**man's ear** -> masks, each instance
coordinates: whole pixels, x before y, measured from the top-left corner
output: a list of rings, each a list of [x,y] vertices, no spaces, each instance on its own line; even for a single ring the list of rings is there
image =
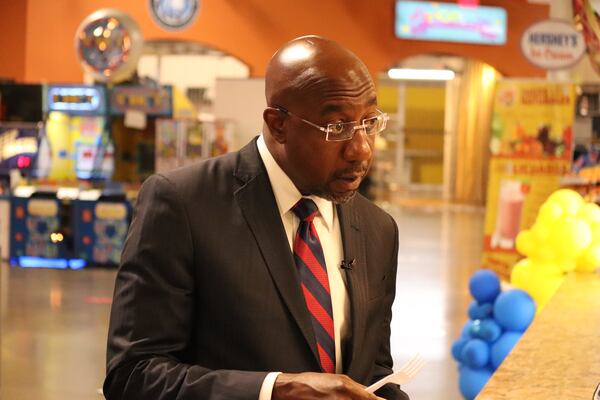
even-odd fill
[[[284,130],[285,118],[286,117],[284,113],[276,109],[272,108],[266,108],[263,113],[263,118],[270,131],[271,135],[277,142],[281,144],[286,142],[286,138]]]

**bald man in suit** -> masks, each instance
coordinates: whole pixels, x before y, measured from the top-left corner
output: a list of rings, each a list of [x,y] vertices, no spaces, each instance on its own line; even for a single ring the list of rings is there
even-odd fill
[[[141,189],[117,276],[109,329],[107,375],[103,389],[107,399],[209,399],[213,400],[356,399],[409,399],[397,385],[386,385],[375,394],[366,393],[364,387],[391,373],[390,336],[391,309],[395,294],[399,230],[391,217],[356,192],[372,162],[374,137],[385,128],[387,116],[377,109],[376,90],[366,67],[355,55],[334,41],[311,35],[287,42],[270,60],[266,74],[266,99],[263,133],[239,151],[147,179]]]

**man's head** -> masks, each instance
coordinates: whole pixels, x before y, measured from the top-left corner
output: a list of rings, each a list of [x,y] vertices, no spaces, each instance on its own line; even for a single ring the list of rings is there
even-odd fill
[[[323,127],[333,124],[356,121],[379,116],[377,108],[375,88],[366,66],[352,53],[335,42],[316,36],[305,36],[290,41],[277,51],[268,64],[266,75],[266,97],[268,108],[264,111],[265,131],[265,140],[276,161],[291,179],[302,194],[320,196],[341,204],[352,197],[369,168],[372,160],[374,136],[366,133],[364,129],[356,129],[351,139],[343,141],[326,141],[326,133],[311,124]]]

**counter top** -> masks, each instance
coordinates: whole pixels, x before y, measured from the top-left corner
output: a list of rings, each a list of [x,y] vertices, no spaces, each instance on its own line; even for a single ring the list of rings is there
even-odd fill
[[[567,276],[561,287],[538,316],[478,396],[476,400],[546,400],[550,399],[563,400],[592,400],[596,388],[600,383],[600,274],[571,273]]]

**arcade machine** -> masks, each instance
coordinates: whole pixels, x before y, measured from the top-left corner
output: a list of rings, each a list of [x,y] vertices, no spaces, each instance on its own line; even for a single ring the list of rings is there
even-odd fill
[[[106,126],[106,94],[103,86],[70,85],[47,85],[43,89],[44,109],[46,115],[44,132],[40,137],[35,169],[35,185],[14,188],[11,204],[11,263],[26,267],[82,268],[89,260],[79,258],[75,251],[77,216],[75,212],[80,192],[85,188],[111,178],[111,145]]]
[[[10,244],[10,222],[11,186],[15,186],[25,179],[30,179],[34,174],[34,166],[38,150],[38,140],[42,132],[42,85],[27,84],[3,83],[0,87],[0,259],[8,259]]]
[[[11,264],[27,267],[68,268],[78,269],[86,265],[83,260],[72,259],[72,242],[70,241],[69,218],[64,209],[64,203],[58,196],[56,191],[46,191],[36,190],[31,186],[22,186],[14,189],[11,201],[11,233],[10,258]]]
[[[110,98],[111,130],[115,145],[115,167],[114,180],[127,183],[134,187],[138,186],[149,176],[155,172],[155,125],[158,118],[172,117],[172,87],[121,85],[113,87],[110,92]]]
[[[236,128],[234,122],[230,120],[218,119],[207,124],[205,130],[207,133],[207,141],[209,153],[209,157],[214,157],[230,152],[233,142],[234,133]]]
[[[107,190],[101,191],[97,190],[81,191],[74,208],[75,253],[78,257],[85,260],[94,265],[115,266],[119,263],[121,253],[129,224],[132,207],[122,190],[113,192]]]
[[[160,173],[182,166],[183,153],[190,159],[198,159],[204,157],[203,133],[201,123],[195,119],[197,112],[194,106],[182,92],[173,86],[173,114],[172,119],[166,118],[160,118],[156,120],[155,128],[156,132],[155,143],[155,172]]]
[[[33,169],[34,161],[38,152],[38,139],[40,135],[41,127],[41,123],[12,123],[0,123],[0,175],[3,182],[0,192],[0,255],[2,259],[7,259],[9,255],[10,241],[11,190],[10,189],[11,184],[16,185],[23,179],[33,175]]]
[[[232,140],[235,127],[232,121],[216,120],[204,121],[188,119],[158,119],[156,123],[156,172],[161,172],[191,164],[199,160],[217,156],[227,153],[231,147]]]
[[[117,189],[111,180],[113,174],[116,148],[109,129],[106,88],[102,85],[50,85],[43,91],[47,115],[44,134],[40,139],[35,169],[37,186],[23,186],[14,189],[11,199],[11,261],[22,266],[39,266],[77,269],[89,264],[117,264],[129,220],[130,204],[123,191]],[[143,39],[138,26],[127,14],[115,9],[100,9],[86,17],[77,29],[75,39],[77,55],[88,78],[101,84],[113,85],[130,77],[135,70],[143,49]]]
[[[183,93],[173,87],[173,119],[160,118],[156,122],[156,149],[155,168],[156,172],[162,172],[194,163],[199,160],[227,153],[231,148],[235,127],[232,121],[209,119],[205,117],[200,119],[196,117],[197,111],[193,105]]]
[[[10,178],[11,170],[15,179],[26,178],[31,174],[38,144],[37,139],[40,133],[40,126],[43,119],[42,102],[43,85],[29,84],[2,83],[0,87],[0,138],[2,149],[0,153],[0,194],[6,194],[10,188]]]
[[[46,140],[50,154],[45,162],[38,163],[39,171],[46,173],[46,179],[52,183],[62,183],[72,186],[77,186],[78,182],[95,181],[102,181],[110,178],[112,174],[110,161],[113,156],[113,145],[107,130],[106,115],[106,92],[104,87],[99,85],[92,86],[78,85],[50,85],[45,87],[45,109],[47,113],[46,134],[42,142]]]
[[[13,219],[20,219],[18,227],[24,239],[28,226],[34,226],[58,246],[53,252],[38,252],[43,258],[40,263],[48,266],[49,256],[58,256],[53,266],[64,268],[80,268],[87,264],[104,263],[113,264],[117,263],[129,218],[129,204],[122,191],[114,190],[110,180],[114,167],[114,148],[105,114],[107,101],[104,86],[80,86],[60,87],[48,86],[46,93],[48,115],[46,129],[45,143],[40,143],[40,147],[48,150],[41,153],[38,161],[41,181],[54,185],[67,185],[56,190],[55,197],[61,206],[54,207],[50,202],[41,205],[35,201],[31,207],[18,204],[13,213]],[[126,14],[114,9],[101,9],[87,16],[78,27],[75,38],[77,56],[87,76],[96,82],[110,85],[128,78],[135,69],[143,48],[143,40],[137,24]],[[30,210],[35,210],[48,220],[26,222]],[[60,215],[57,229],[56,220],[50,220],[50,214],[57,209]],[[15,255],[27,253],[27,248],[15,248]],[[38,259],[33,259],[33,264],[37,264]]]

